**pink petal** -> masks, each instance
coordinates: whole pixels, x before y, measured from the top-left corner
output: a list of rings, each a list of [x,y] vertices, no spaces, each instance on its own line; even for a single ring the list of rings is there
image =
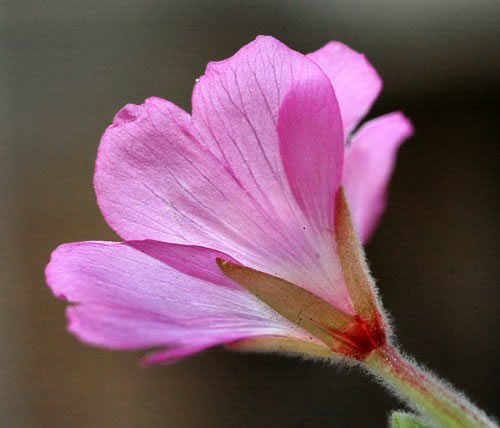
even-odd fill
[[[353,214],[362,242],[366,242],[373,231],[379,218],[385,209],[387,187],[394,165],[397,150],[402,142],[413,133],[412,125],[402,113],[396,112],[379,117],[364,124],[352,138],[352,142],[346,151],[344,169],[343,181]]]
[[[231,255],[247,266],[280,277],[310,290],[346,311],[352,310],[335,255],[329,222],[321,224],[300,207],[292,193],[282,162],[277,127],[279,110],[287,94],[304,84],[321,93],[310,93],[309,109],[320,111],[315,102],[327,103],[323,117],[331,117],[335,126],[335,102],[333,92],[323,72],[310,60],[269,37],[261,37],[243,48],[229,60],[210,64],[196,86],[193,95],[193,118],[167,101],[156,98],[150,99],[142,106],[127,106],[117,116],[102,138],[96,167],[95,184],[99,205],[110,225],[125,239],[150,239],[208,247]],[[323,150],[330,144],[335,154],[336,126],[332,137],[310,144],[312,150]],[[320,181],[325,184],[336,174],[337,162],[332,170],[321,168],[321,174],[330,174]],[[323,208],[332,196],[330,190],[324,195],[317,195]],[[323,136],[334,125],[326,124],[317,135]],[[288,170],[293,170],[292,157],[288,157]],[[326,187],[337,186],[335,180]],[[310,120],[305,126],[311,128]]]
[[[336,156],[340,150],[334,146],[342,141],[337,102],[329,82],[320,68],[301,54],[291,50],[271,37],[260,37],[227,60],[209,64],[205,74],[199,80],[193,92],[193,117],[209,149],[232,173],[237,181],[242,184],[257,206],[265,211],[266,215],[278,220],[271,228],[281,228],[281,241],[303,240],[302,226],[308,226],[304,221],[313,223],[317,228],[329,228],[331,218],[320,224],[315,223],[318,219],[307,210],[291,171],[297,167],[303,174],[314,175],[307,172],[299,150],[304,150],[311,159],[319,159],[329,148]],[[324,195],[317,188],[308,202],[325,205],[330,201],[332,185],[328,185]],[[325,164],[316,173],[320,181],[326,183],[332,178],[332,172],[341,160],[337,159],[330,167]],[[305,219],[297,218],[297,201],[306,215]],[[319,118],[309,117],[314,113],[321,113]],[[320,125],[319,129],[313,129],[313,125]],[[312,142],[312,138],[321,138],[316,142]]]
[[[69,330],[87,343],[115,349],[138,349],[146,347],[167,347],[179,350],[171,352],[172,358],[198,346],[207,347],[243,338],[272,334],[310,339],[310,335],[290,323],[257,299],[226,278],[218,268],[215,261],[215,257],[229,257],[213,250],[150,241],[144,242],[109,243],[105,242],[86,242],[64,245],[55,250],[46,271],[47,281],[55,295],[79,304],[68,308]],[[195,271],[199,274],[191,275],[189,271]]]
[[[218,343],[203,341],[195,342],[189,345],[169,349],[165,349],[151,353],[141,360],[141,366],[149,366],[155,364],[170,364],[175,363],[189,356],[206,350],[217,345],[222,345],[229,342],[225,341]]]
[[[280,140],[281,155],[285,171],[293,193],[300,206],[309,218],[313,219],[318,228],[333,229],[335,196],[342,179],[343,150],[344,146],[341,117],[336,100],[332,93],[331,86],[327,80],[316,79],[310,81],[302,80],[289,91],[283,101],[279,112],[278,129]]]
[[[357,52],[340,42],[333,41],[307,56],[321,67],[331,81],[339,103],[344,125],[344,132],[346,137],[352,132],[363,116],[367,113],[380,92],[382,85],[381,79],[376,71],[363,55]]]

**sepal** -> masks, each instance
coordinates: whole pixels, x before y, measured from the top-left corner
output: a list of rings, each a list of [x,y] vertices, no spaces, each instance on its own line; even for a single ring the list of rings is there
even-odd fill
[[[226,348],[234,351],[255,352],[267,353],[274,352],[307,357],[309,358],[330,359],[337,355],[323,344],[289,337],[279,336],[261,336],[259,337],[239,340],[225,345]]]
[[[390,421],[390,428],[430,428],[431,426],[423,420],[415,415],[405,412],[400,411],[396,411],[391,414]]]
[[[369,272],[364,253],[353,223],[344,189],[341,187],[337,194],[335,216],[335,236],[338,254],[344,278],[355,313],[359,316],[365,319],[372,320],[375,315],[379,313],[375,291],[375,284]]]

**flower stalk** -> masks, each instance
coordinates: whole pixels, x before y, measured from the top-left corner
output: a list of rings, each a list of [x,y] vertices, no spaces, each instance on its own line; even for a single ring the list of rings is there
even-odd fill
[[[374,350],[363,362],[364,366],[402,399],[412,408],[427,418],[431,426],[472,428],[481,427],[493,427],[498,426],[492,421],[479,409],[471,403],[461,394],[455,391],[451,387],[417,366],[414,362],[403,356],[388,344]]]

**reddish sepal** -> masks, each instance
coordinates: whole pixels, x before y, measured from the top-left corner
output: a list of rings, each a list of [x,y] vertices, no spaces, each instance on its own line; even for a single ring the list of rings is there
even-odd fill
[[[341,343],[332,347],[333,351],[344,355],[349,358],[361,361],[365,359],[373,350],[386,343],[386,336],[380,315],[376,312],[373,319],[369,321],[363,319],[357,315],[353,317],[353,321],[344,328],[340,330],[332,329],[329,330],[332,336]]]

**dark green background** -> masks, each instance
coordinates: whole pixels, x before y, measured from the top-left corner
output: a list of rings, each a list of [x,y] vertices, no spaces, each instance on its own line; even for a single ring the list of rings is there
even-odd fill
[[[498,97],[500,89],[498,27],[500,3],[493,1],[191,1],[34,1],[0,2],[0,231],[1,235],[0,256],[0,422],[2,426],[73,427],[384,427],[389,410],[401,407],[382,388],[358,372],[277,356],[242,355],[216,349],[173,366],[139,369],[135,363],[141,354],[110,352],[85,346],[65,332],[64,304],[53,299],[44,283],[43,270],[52,249],[62,242],[116,239],[98,212],[92,187],[93,166],[100,135],[122,105],[154,95],[168,98],[189,110],[192,85],[208,61],[228,57],[258,34],[271,34],[302,53],[315,50],[331,39],[338,39],[365,53],[382,75],[386,86],[370,117],[401,108],[413,120],[417,135],[403,147],[391,187],[389,210],[366,250],[384,302],[393,317],[396,332],[404,349],[470,395],[483,408],[497,414],[499,375],[499,262]]]

